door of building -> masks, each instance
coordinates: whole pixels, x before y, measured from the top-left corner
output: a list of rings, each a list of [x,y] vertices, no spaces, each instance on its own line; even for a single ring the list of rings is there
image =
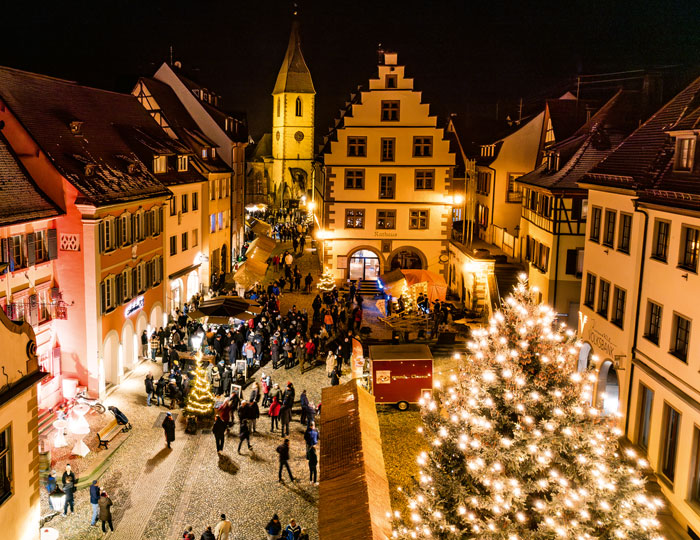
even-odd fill
[[[356,280],[360,279],[365,280],[375,280],[379,278],[380,272],[380,264],[378,256],[374,252],[367,250],[360,250],[352,255],[349,262],[349,278],[352,280]]]

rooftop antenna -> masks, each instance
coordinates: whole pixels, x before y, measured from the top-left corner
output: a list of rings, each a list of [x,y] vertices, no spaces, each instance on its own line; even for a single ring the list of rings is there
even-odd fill
[[[170,64],[172,67],[173,63],[173,47],[171,44],[169,48],[170,56]]]

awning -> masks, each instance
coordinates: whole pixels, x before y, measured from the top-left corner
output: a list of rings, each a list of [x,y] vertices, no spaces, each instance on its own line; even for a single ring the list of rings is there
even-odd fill
[[[263,280],[267,270],[268,265],[267,264],[256,259],[247,259],[239,268],[235,273],[233,277],[235,282],[240,286],[249,289]]]
[[[208,300],[203,301],[199,304],[198,309],[188,313],[189,316],[194,319],[208,318],[208,322],[220,324],[225,324],[229,318],[233,318],[241,320],[247,320],[262,312],[262,308],[255,302],[238,296],[219,296]]]
[[[251,228],[256,235],[261,236],[269,236],[272,231],[272,226],[265,222],[254,218],[251,219],[246,222]]]
[[[168,279],[171,280],[176,279],[180,277],[188,274],[194,270],[198,269],[201,265],[201,263],[197,263],[199,264],[194,264],[173,273],[168,276]]]

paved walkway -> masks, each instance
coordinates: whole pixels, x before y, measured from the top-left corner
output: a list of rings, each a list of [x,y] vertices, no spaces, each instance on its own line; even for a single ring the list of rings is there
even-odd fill
[[[217,455],[213,436],[210,431],[187,436],[180,415],[176,421],[176,439],[171,450],[165,447],[162,428],[154,426],[164,407],[146,407],[143,379],[148,371],[160,377],[160,365],[145,361],[106,401],[106,405],[116,405],[127,415],[134,427],[130,436],[115,453],[99,484],[112,497],[115,532],[105,536],[114,539],[161,539],[179,538],[186,526],[192,525],[197,539],[208,524],[214,527],[223,511],[235,525],[232,540],[252,540],[265,538],[263,528],[274,512],[278,514],[285,525],[294,517],[302,527],[308,527],[310,538],[316,539],[318,488],[309,484],[302,427],[296,417],[292,424],[291,445],[291,469],[300,482],[279,484],[277,480],[277,457],[274,449],[281,441],[280,434],[270,434],[268,418],[264,415],[259,419],[257,433],[252,436],[253,450],[243,449],[241,456],[237,452],[237,423],[233,437],[228,437],[223,454]],[[76,493],[76,513],[66,517],[58,516],[48,523],[59,530],[62,539],[95,539],[104,537],[100,528],[89,526],[91,511],[87,489]],[[272,373],[273,381],[283,385],[292,380],[299,396],[303,388],[314,402],[320,402],[322,386],[329,384],[323,365],[301,374],[298,367],[287,370],[281,367]],[[286,293],[281,296],[281,308],[284,313],[293,305],[309,309],[314,294]],[[306,253],[296,260],[305,276],[310,270],[316,280],[319,274],[318,260],[308,247]],[[42,514],[49,513],[45,490],[42,499]]]

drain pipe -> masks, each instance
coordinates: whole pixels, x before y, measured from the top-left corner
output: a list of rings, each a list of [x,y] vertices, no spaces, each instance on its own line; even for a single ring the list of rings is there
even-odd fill
[[[639,202],[637,198],[633,202],[635,212],[640,213],[644,216],[643,239],[642,243],[640,267],[638,281],[638,285],[634,331],[632,348],[631,352],[630,369],[628,384],[624,435],[628,439],[630,411],[631,409],[631,398],[634,370],[634,359],[637,346],[641,305],[641,298],[646,255],[646,251],[649,217],[647,212],[639,208]]]

